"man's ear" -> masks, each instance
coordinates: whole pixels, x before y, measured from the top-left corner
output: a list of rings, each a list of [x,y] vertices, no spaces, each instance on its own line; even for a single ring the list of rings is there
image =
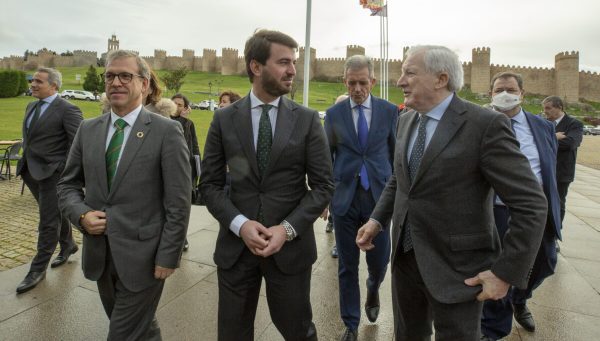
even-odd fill
[[[436,86],[435,84],[436,89],[447,88],[447,87],[449,80],[449,75],[445,72],[441,72],[437,77]]]
[[[260,76],[262,64],[261,64],[254,59],[250,61],[250,69],[254,76]]]

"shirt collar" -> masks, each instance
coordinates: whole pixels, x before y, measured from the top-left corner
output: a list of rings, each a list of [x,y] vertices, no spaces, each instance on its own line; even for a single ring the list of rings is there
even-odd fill
[[[522,107],[518,114],[512,117],[511,119],[520,124],[524,124],[526,120],[526,118],[523,110]]]
[[[452,99],[453,99],[454,93],[453,93],[448,96],[441,102],[427,113],[425,113],[425,115],[438,121],[440,121],[443,115],[449,106]]]
[[[120,118],[127,122],[128,126],[132,127],[135,122],[141,111],[142,105],[140,104],[139,106],[134,109],[134,110],[122,117],[118,116],[111,108],[111,125],[115,126],[114,125],[115,121]]]
[[[52,95],[40,100],[40,101],[44,102],[48,104],[50,104],[58,97],[58,93],[54,93],[56,94]]]
[[[251,109],[254,109],[264,104],[253,92],[251,89],[250,93]],[[274,100],[268,104],[274,107],[278,108],[281,97],[279,97]]]
[[[563,112],[561,116],[555,120],[555,125],[558,125],[565,116],[566,114]]]
[[[367,109],[371,109],[371,95],[369,94],[367,98],[362,104],[363,107]],[[354,108],[358,105],[350,98],[350,102],[351,108]]]

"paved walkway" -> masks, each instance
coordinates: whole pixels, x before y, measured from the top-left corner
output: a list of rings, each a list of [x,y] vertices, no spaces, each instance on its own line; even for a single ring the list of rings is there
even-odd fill
[[[600,331],[600,171],[578,165],[577,180],[571,187],[568,200],[568,211],[563,231],[564,240],[556,274],[547,280],[535,293],[529,304],[537,323],[537,332],[529,333],[517,326],[506,340],[596,340]],[[30,292],[17,296],[14,289],[28,271],[28,264],[0,272],[0,340],[101,340],[106,338],[108,323],[100,302],[95,284],[85,279],[80,268],[80,251],[63,267],[48,270],[46,279]],[[217,292],[216,267],[211,259],[219,226],[204,207],[193,207],[189,232],[190,250],[184,255],[180,269],[167,282],[157,314],[165,340],[216,340]],[[312,295],[314,318],[321,341],[337,340],[345,327],[339,319],[337,285],[337,262],[328,255],[334,242],[333,235],[324,233],[324,223],[320,221],[315,225],[319,257],[313,268]],[[392,319],[389,276],[382,287],[382,310],[377,324],[368,323],[364,315],[359,331],[359,340],[392,340]],[[256,340],[283,340],[271,322],[265,297],[261,296],[255,326]],[[7,203],[0,202],[2,222],[6,223]],[[361,284],[365,281],[364,261],[363,257]],[[5,234],[3,225],[1,238],[4,242]],[[4,189],[5,183],[0,182],[0,192]]]

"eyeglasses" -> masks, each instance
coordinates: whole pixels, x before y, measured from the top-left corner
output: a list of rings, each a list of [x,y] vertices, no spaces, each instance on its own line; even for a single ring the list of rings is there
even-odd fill
[[[126,72],[118,73],[118,74],[107,72],[108,73],[104,73],[104,78],[105,82],[110,84],[111,83],[117,78],[119,79],[120,83],[125,84],[130,83],[132,80],[134,76],[141,77],[139,78],[144,78],[144,77],[138,74],[134,74]]]

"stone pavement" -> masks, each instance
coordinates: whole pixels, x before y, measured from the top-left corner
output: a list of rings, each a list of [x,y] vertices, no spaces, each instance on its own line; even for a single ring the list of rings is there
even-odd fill
[[[563,231],[564,239],[556,274],[548,279],[535,293],[529,304],[537,323],[537,332],[529,333],[517,326],[506,340],[595,340],[600,332],[600,171],[578,165],[576,182],[571,185],[568,201],[568,211]],[[108,323],[100,302],[95,284],[85,279],[80,268],[80,251],[63,267],[48,270],[46,279],[30,292],[17,296],[14,289],[28,271],[28,264],[0,272],[0,340],[101,340],[106,338]],[[157,313],[164,340],[216,340],[217,304],[217,287],[216,270],[212,258],[218,226],[205,208],[195,206],[192,210],[192,218],[189,229],[190,250],[184,254],[181,267],[167,282]],[[319,220],[315,226],[319,257],[313,267],[312,296],[314,319],[321,340],[337,340],[344,329],[338,310],[337,262],[328,255],[334,242],[333,235],[324,233],[324,222]],[[393,325],[389,275],[381,288],[382,311],[376,324],[369,323],[364,316],[359,330],[359,340],[392,340]],[[271,322],[263,290],[259,303],[255,326],[256,340],[283,340]],[[7,223],[7,215],[12,210],[5,201],[0,203],[2,225]],[[365,282],[364,256],[360,283]],[[5,226],[1,226],[1,239],[5,242]],[[6,182],[0,182],[0,191],[5,190]]]

